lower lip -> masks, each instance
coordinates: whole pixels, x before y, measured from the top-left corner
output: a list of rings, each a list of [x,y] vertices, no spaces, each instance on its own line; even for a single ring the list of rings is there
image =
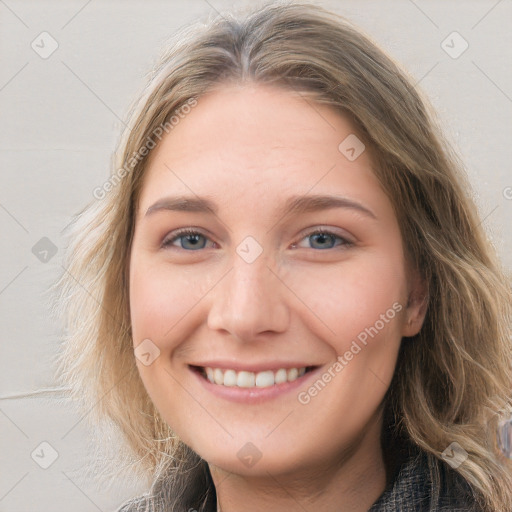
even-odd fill
[[[282,383],[267,387],[255,387],[247,388],[235,386],[225,386],[212,383],[205,377],[197,371],[190,368],[189,369],[195,377],[206,390],[219,397],[235,402],[250,404],[257,404],[292,392],[303,385],[320,371],[322,367],[317,367],[291,382]]]

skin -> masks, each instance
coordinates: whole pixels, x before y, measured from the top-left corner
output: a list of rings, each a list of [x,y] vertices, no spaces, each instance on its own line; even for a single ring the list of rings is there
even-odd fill
[[[392,205],[372,172],[373,163],[368,149],[351,162],[337,149],[342,140],[356,132],[350,121],[327,106],[316,104],[292,91],[259,84],[226,85],[198,99],[198,105],[168,133],[151,153],[136,215],[135,231],[130,256],[130,305],[134,347],[149,338],[161,353],[148,367],[137,360],[140,376],[155,406],[179,437],[208,462],[216,488],[219,507],[223,512],[273,510],[367,511],[384,490],[386,476],[380,443],[382,401],[391,381],[402,337],[416,335],[424,321],[424,284],[406,263],[399,226]],[[404,306],[306,406],[298,402],[297,395],[314,384],[311,378],[297,390],[258,404],[235,403],[207,392],[187,365],[207,359],[250,362],[298,360],[321,366],[324,373],[358,336],[396,303]],[[349,197],[373,211],[376,220],[345,207],[284,217],[277,212],[289,195],[326,194]],[[167,195],[209,196],[219,207],[218,214],[162,210],[145,215],[150,206]],[[236,253],[237,246],[251,235],[264,251],[250,264]],[[162,247],[163,240],[182,227],[194,227],[203,234],[193,247],[186,235]],[[262,453],[258,462],[249,468],[236,454],[249,441]],[[318,226],[335,234],[325,240],[307,235]],[[337,235],[353,243],[346,247]]]

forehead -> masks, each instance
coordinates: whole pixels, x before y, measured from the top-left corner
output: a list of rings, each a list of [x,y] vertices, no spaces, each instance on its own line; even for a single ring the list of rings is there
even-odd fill
[[[367,150],[351,162],[341,150],[345,140],[358,144],[354,127],[349,119],[327,106],[314,102],[310,97],[294,91],[270,86],[243,85],[222,87],[199,98],[197,103],[161,141],[153,151],[148,162],[140,203],[142,211],[152,202],[167,194],[205,195],[217,198],[219,203],[235,204],[239,208],[244,208],[244,201],[257,201],[263,206],[292,195],[311,191],[318,194],[329,193],[334,189],[349,196],[363,195],[374,200],[382,200],[382,191],[372,169],[373,163]]]
[[[155,154],[166,149],[172,149],[174,159],[190,158],[191,153],[198,155],[208,151],[223,155],[227,153],[232,154],[257,155],[261,161],[270,152],[290,158],[300,158],[307,155],[311,158],[319,158],[315,151],[321,147],[323,151],[329,146],[336,151],[339,143],[339,137],[344,133],[353,133],[355,129],[346,117],[333,111],[331,107],[314,102],[310,95],[281,87],[262,85],[247,84],[243,85],[232,85],[216,89],[199,98],[197,106],[192,108],[190,112],[182,117]]]

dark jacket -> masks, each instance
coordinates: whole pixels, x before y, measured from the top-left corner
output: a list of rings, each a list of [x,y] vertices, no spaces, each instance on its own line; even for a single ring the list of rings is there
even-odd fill
[[[389,475],[388,483],[384,492],[367,512],[479,512],[470,487],[460,475],[446,463],[416,447],[407,453],[406,457],[399,460]],[[120,508],[117,512],[171,512],[170,508],[164,505],[166,499],[156,498],[154,505],[148,505],[146,498],[142,497],[131,501]],[[184,503],[178,512],[187,512],[191,510],[196,510],[193,503]],[[215,500],[211,500],[210,505],[205,508],[204,512],[215,512]]]
[[[393,478],[377,501],[371,507],[368,512],[476,512],[480,511],[475,502],[472,491],[464,478],[446,463],[419,449],[415,449],[396,469]]]

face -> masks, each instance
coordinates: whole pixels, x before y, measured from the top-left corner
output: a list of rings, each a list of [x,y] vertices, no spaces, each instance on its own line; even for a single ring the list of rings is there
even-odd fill
[[[379,435],[379,408],[392,377],[402,336],[417,334],[424,318],[421,309],[407,300],[419,282],[407,271],[399,226],[391,204],[372,171],[373,160],[354,137],[354,126],[338,113],[288,90],[258,85],[228,86],[205,95],[152,152],[141,193],[130,257],[130,310],[137,366],[147,391],[160,413],[179,437],[210,464],[241,474],[273,474],[335,460],[368,432]],[[315,202],[311,196],[328,196]]]

